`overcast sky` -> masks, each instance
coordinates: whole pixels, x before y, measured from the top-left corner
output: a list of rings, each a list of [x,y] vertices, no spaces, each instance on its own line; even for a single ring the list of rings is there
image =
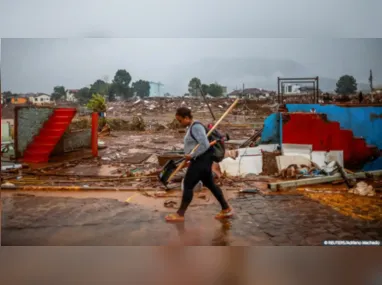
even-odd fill
[[[337,78],[344,74],[354,75],[358,81],[367,83],[369,71],[373,67],[375,82],[382,82],[382,39],[338,39],[334,40],[310,39],[3,39],[1,43],[2,89],[14,92],[52,92],[54,86],[63,85],[69,89],[76,89],[89,85],[97,79],[107,78],[111,81],[117,69],[125,69],[131,74],[133,81],[141,79],[152,81],[162,81],[167,92],[183,94],[187,89],[187,84],[191,76],[203,76],[215,80],[224,85],[232,85],[233,81],[226,78],[215,78],[213,70],[206,74],[207,66],[201,67],[207,59],[213,63],[236,58],[286,60],[301,65],[301,76],[315,76]],[[274,67],[273,73],[282,76],[290,76],[280,60],[280,65]],[[220,69],[225,69],[235,78],[230,66],[218,65]],[[247,83],[253,77],[263,74],[245,74]],[[216,74],[225,74],[223,70],[215,70]],[[259,73],[265,66],[256,66]],[[252,84],[263,84],[255,79]],[[241,73],[237,80],[243,79]],[[258,64],[267,65],[267,61]],[[242,81],[235,83],[240,86]],[[267,87],[265,86],[250,86],[254,87]]]
[[[142,79],[162,82],[169,93],[184,94],[190,77],[197,76],[207,83],[217,81],[231,89],[244,83],[249,87],[276,87],[276,76],[318,76],[336,79],[346,73],[354,75],[358,81],[367,83],[369,69],[373,69],[375,81],[382,84],[382,39],[331,39],[341,37],[372,37],[381,32],[380,28],[382,5],[382,0],[322,0],[318,2],[314,0],[239,0],[235,1],[227,0],[144,0],[136,1],[114,0],[0,0],[0,37],[19,37],[28,39],[2,39],[1,46],[2,89],[17,92],[44,92],[51,93],[55,85],[63,85],[69,89],[81,88],[107,76],[111,81],[117,69],[126,69],[135,80]],[[71,37],[71,39],[30,39],[34,37]],[[288,38],[305,36],[309,39]],[[235,61],[235,57],[249,60]]]
[[[208,37],[237,37],[277,38],[284,37],[374,37],[381,32],[381,19],[382,1],[376,0],[269,0],[129,0],[0,0],[0,33],[2,37],[87,37],[91,36],[106,37]]]

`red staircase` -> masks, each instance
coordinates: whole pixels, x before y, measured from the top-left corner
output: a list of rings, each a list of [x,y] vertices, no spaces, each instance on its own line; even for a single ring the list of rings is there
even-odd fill
[[[36,163],[48,162],[50,155],[70,124],[76,113],[76,108],[59,108],[54,110],[53,114],[50,117],[44,124],[39,133],[27,147],[24,153],[23,162]]]
[[[343,150],[344,160],[345,166],[351,166],[360,165],[364,163],[374,156],[378,156],[379,151],[376,146],[367,145],[365,140],[362,138],[354,137],[352,130],[341,129],[339,123],[328,121],[324,114],[304,113],[285,113],[283,117],[282,139],[283,143],[296,144],[311,144],[314,151]]]

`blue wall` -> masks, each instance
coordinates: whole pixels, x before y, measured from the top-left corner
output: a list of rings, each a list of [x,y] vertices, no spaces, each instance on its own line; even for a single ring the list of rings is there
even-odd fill
[[[279,113],[275,113],[270,115],[264,120],[264,127],[262,133],[261,140],[261,144],[280,144],[281,142],[280,127],[280,122],[281,114]]]
[[[366,171],[378,170],[382,170],[382,157],[379,157],[379,158],[364,165],[363,170]]]
[[[317,113],[322,113],[327,114],[328,120],[333,121],[338,121],[342,129],[348,129],[353,131],[354,136],[358,137],[362,137],[366,140],[367,144],[378,146],[379,149],[382,149],[382,107],[344,107],[333,105],[307,104],[286,104],[287,108],[289,112],[309,112],[313,107]]]

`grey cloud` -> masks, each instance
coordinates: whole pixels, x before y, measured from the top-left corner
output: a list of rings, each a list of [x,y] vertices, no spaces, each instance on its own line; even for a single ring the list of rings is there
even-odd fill
[[[95,39],[3,39],[1,45],[2,89],[17,92],[52,92],[54,85],[63,85],[67,88],[80,88],[106,76],[111,80],[116,70],[122,68],[129,71],[134,80],[141,79],[164,82],[166,91],[175,94],[182,94],[187,91],[187,85],[190,78],[196,76],[207,82],[216,81],[232,89],[245,83],[249,87],[276,88],[276,76],[319,76],[326,80],[328,88],[332,88],[337,78],[346,73],[354,75],[359,82],[367,83],[369,70],[373,69],[375,81],[382,83],[382,39],[374,39],[238,39],[234,38],[216,39],[106,39],[93,38]]]
[[[160,1],[154,0],[127,1],[123,0],[68,0],[64,1],[44,0],[0,0],[0,36],[5,37],[74,37],[94,36],[121,37],[227,37],[231,38],[250,37],[376,37],[381,36],[381,19],[382,1],[376,0],[361,1],[357,0],[323,0],[319,1],[307,0],[256,0],[240,0],[235,1],[229,0],[164,0]]]

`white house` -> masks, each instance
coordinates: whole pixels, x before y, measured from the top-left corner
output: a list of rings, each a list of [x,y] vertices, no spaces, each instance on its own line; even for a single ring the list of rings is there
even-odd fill
[[[70,89],[66,91],[66,100],[72,102],[77,102],[77,97],[76,99],[75,94],[80,90],[74,89]]]
[[[223,90],[222,96],[225,97],[227,96],[227,87],[226,86],[222,86],[222,90]]]
[[[301,93],[300,88],[301,88],[300,85],[294,84],[284,84],[283,86],[284,90],[283,90],[284,92],[283,93],[288,95],[289,94],[299,94]]]
[[[36,105],[40,105],[47,104],[51,103],[51,99],[50,95],[45,94],[41,93],[40,93],[33,96],[28,96],[30,102]]]
[[[163,91],[163,84],[159,82],[153,82],[151,81],[149,82],[150,86],[150,92],[149,96],[152,97],[162,97],[164,92]]]

